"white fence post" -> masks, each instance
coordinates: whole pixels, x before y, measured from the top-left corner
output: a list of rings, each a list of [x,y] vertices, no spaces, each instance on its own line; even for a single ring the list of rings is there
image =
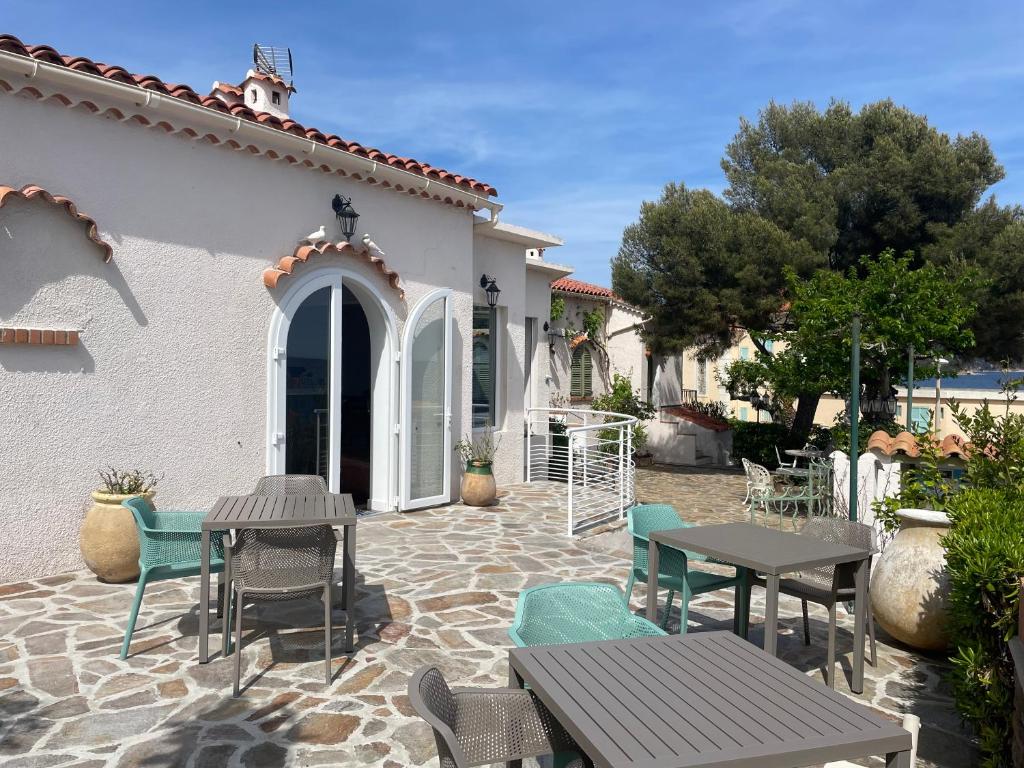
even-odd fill
[[[573,439],[576,433],[568,432],[568,436],[567,445],[568,449],[567,464],[567,481],[568,485],[567,494],[567,512],[568,518],[567,529],[567,535],[571,537],[574,533],[574,504],[573,491],[574,481],[573,474],[574,470],[573,461]]]

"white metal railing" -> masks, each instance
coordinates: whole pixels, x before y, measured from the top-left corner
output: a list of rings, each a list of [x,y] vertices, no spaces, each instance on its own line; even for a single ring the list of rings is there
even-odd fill
[[[567,534],[571,536],[585,529],[622,516],[635,501],[635,464],[632,453],[633,428],[639,419],[624,414],[583,409],[529,408],[526,414],[526,482],[547,481],[566,483],[567,519]]]

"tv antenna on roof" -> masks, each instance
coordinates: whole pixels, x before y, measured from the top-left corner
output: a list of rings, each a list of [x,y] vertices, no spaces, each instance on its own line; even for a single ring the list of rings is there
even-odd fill
[[[257,71],[270,75],[277,76],[290,82],[293,74],[292,59],[290,48],[276,47],[255,43],[253,49],[253,60]]]

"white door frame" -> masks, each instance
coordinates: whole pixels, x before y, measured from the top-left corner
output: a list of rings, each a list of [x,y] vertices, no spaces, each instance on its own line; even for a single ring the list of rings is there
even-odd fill
[[[402,341],[401,390],[402,425],[400,447],[400,465],[402,469],[399,493],[400,509],[408,510],[450,503],[451,496],[452,413],[451,409],[452,387],[452,294],[451,288],[442,288],[433,291],[423,297],[410,314],[405,324]],[[425,310],[438,300],[444,300],[443,322],[444,326],[443,345],[444,379],[445,397],[444,408],[442,493],[431,497],[411,498],[412,475],[409,470],[411,465],[412,419],[411,413],[412,405],[410,393],[412,368],[409,358],[412,352],[412,335]]]
[[[273,311],[268,332],[267,355],[266,474],[281,474],[285,472],[286,445],[287,341],[291,322],[303,301],[315,291],[325,287],[332,288],[330,320],[330,354],[333,361],[342,344],[342,291],[345,286],[359,299],[371,330],[371,355],[378,346],[376,361],[371,360],[373,379],[371,413],[371,484],[368,505],[374,511],[392,510],[396,506],[398,495],[396,415],[398,383],[397,358],[398,341],[396,320],[388,302],[372,283],[356,273],[339,266],[325,266],[296,277]],[[330,431],[329,488],[336,492],[340,483],[341,382],[338,366],[331,362],[329,382]],[[376,333],[377,345],[372,344]]]

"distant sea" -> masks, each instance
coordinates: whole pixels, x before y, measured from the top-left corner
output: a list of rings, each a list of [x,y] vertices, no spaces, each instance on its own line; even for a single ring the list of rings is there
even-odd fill
[[[966,373],[955,376],[942,375],[942,387],[950,389],[968,389],[1000,391],[1003,381],[1008,380],[1024,378],[1024,370],[1017,370],[1009,371],[995,370]],[[922,380],[915,380],[915,388],[934,389],[935,385],[935,378]]]

